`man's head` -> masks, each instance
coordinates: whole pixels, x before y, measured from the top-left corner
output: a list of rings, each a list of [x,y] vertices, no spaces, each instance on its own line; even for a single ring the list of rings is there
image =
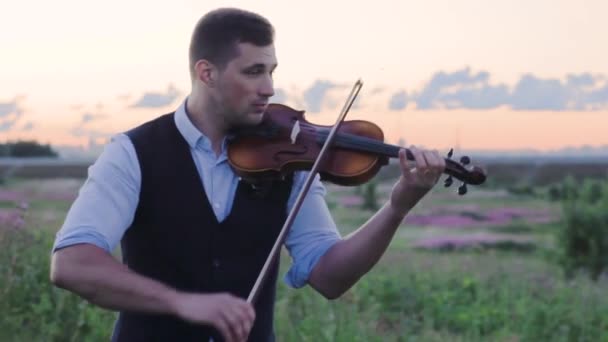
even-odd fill
[[[273,94],[272,73],[277,64],[273,43],[274,29],[266,19],[255,13],[233,8],[222,8],[208,13],[199,20],[193,32],[189,51],[190,69],[193,85],[193,92],[203,92],[216,110],[223,112],[230,124],[253,123],[262,119],[259,114],[264,110],[263,106]],[[254,112],[261,118],[253,119],[247,116]]]
[[[189,50],[189,63],[191,75],[195,78],[195,64],[202,59],[206,60],[223,69],[229,61],[238,55],[237,43],[250,43],[256,46],[267,46],[273,44],[274,36],[274,29],[267,19],[257,14],[243,10],[232,8],[221,8],[208,13],[201,18],[196,25],[191,40]]]

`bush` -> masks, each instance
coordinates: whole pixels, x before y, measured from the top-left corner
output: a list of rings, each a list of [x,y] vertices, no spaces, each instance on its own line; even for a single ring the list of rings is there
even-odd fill
[[[362,208],[369,210],[376,210],[379,208],[378,204],[376,187],[377,187],[376,181],[369,181],[365,186],[363,192],[363,199]]]
[[[597,181],[587,181],[579,189],[570,179],[563,187],[563,210],[564,216],[562,228],[558,232],[559,262],[568,278],[572,277],[576,271],[581,270],[587,271],[593,280],[597,280],[604,270],[608,269],[608,192],[604,191],[605,186]]]
[[[66,341],[100,341],[109,339],[113,322],[115,318],[115,313],[97,308],[75,295],[55,287],[49,282],[49,259],[52,246],[53,235],[48,231],[0,226],[0,311],[4,313],[0,318],[0,340],[5,341],[23,340]]]
[[[561,200],[561,190],[559,186],[555,185],[551,185],[548,190],[548,197],[550,201],[555,202]]]
[[[17,157],[57,157],[58,153],[48,144],[45,145],[41,144],[36,141],[22,141],[20,140],[15,142],[9,142],[5,144],[0,144],[0,156]]]
[[[536,195],[536,192],[533,186],[527,185],[520,185],[518,186],[511,186],[507,187],[507,191],[512,194],[515,195],[528,196],[532,196],[532,197]]]

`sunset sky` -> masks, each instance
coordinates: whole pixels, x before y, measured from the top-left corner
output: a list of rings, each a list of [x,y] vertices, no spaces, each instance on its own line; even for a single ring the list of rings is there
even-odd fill
[[[263,14],[275,25],[278,68],[275,74],[276,101],[307,111],[308,120],[322,124],[332,123],[356,79],[365,81],[356,107],[347,118],[373,120],[383,128],[388,142],[395,143],[402,137],[407,143],[439,148],[454,146],[475,149],[528,149],[549,150],[572,146],[608,146],[608,0],[415,1],[179,1],[108,0],[101,2],[63,0],[47,1],[20,0],[3,6],[0,18],[0,140],[32,139],[57,145],[86,145],[92,139],[102,144],[111,135],[175,109],[190,90],[187,54],[190,35],[196,21],[207,11],[219,7],[239,7]]]

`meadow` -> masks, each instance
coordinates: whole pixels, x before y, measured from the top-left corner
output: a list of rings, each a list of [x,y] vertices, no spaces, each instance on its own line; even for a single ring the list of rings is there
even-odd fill
[[[438,187],[407,216],[386,253],[376,267],[339,299],[328,302],[309,287],[294,290],[279,282],[275,319],[278,341],[608,341],[608,278],[603,271],[593,280],[585,270],[576,269],[567,276],[559,260],[563,256],[559,238],[567,225],[562,201],[551,198],[551,184],[495,182],[481,187],[470,187],[468,195],[460,197],[450,190]],[[99,309],[69,293],[51,286],[48,278],[50,253],[55,233],[60,226],[82,182],[82,178],[39,178],[9,177],[0,186],[0,312],[0,341],[108,341],[116,313]],[[359,187],[340,187],[328,184],[327,201],[342,234],[347,235],[372,216],[374,204],[382,204],[390,192],[392,182],[390,174],[383,174],[370,185]],[[284,250],[282,256],[282,276],[291,261]],[[607,169],[599,165],[600,174]]]

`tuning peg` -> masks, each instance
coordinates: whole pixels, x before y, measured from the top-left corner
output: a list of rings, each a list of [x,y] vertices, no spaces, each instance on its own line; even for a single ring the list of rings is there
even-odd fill
[[[460,163],[463,165],[467,165],[470,164],[471,160],[468,156],[462,156],[460,159]]]
[[[451,159],[451,158],[453,154],[453,148],[451,148],[447,154],[447,158],[450,159]]]
[[[459,195],[463,195],[467,193],[468,190],[467,187],[466,183],[462,183],[458,188],[458,193]]]
[[[453,183],[453,179],[451,175],[447,177],[444,181],[444,187],[450,187]]]

